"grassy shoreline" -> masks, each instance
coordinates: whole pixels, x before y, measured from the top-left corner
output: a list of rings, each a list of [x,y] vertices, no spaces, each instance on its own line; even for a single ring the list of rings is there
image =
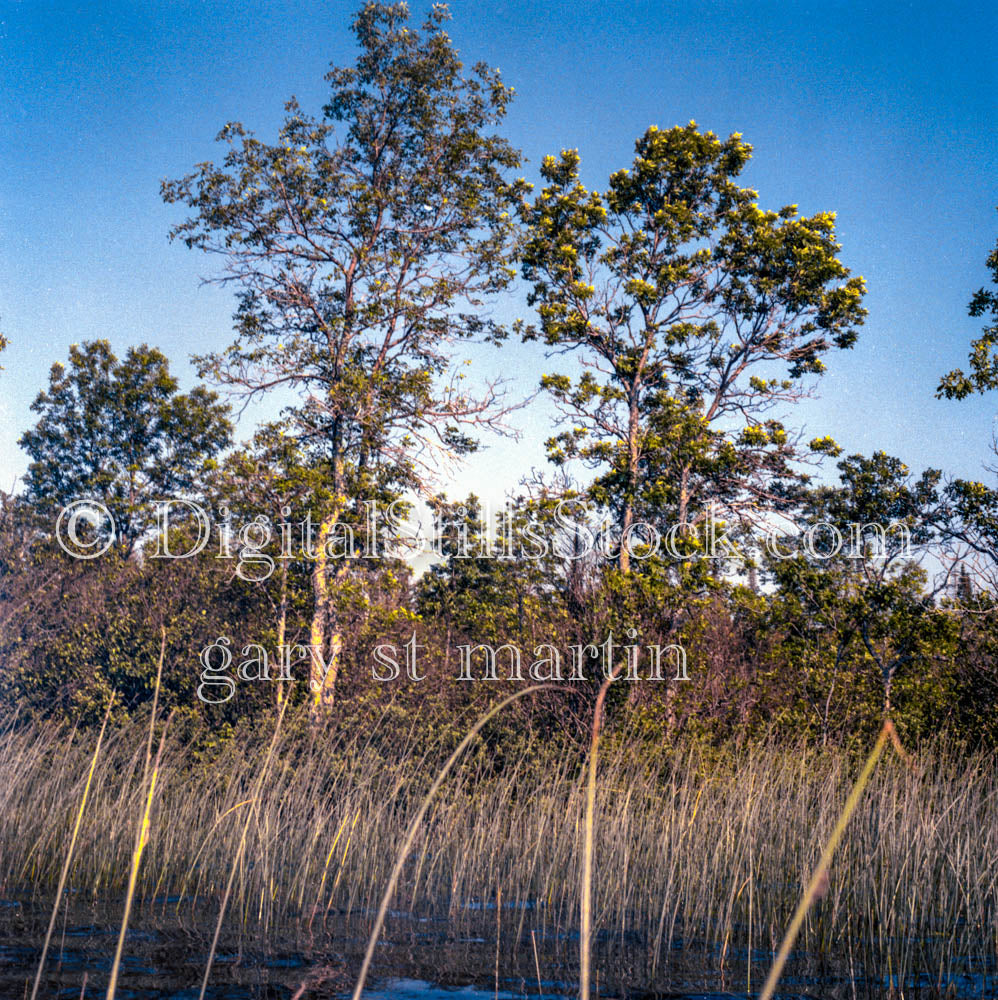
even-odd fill
[[[168,736],[134,903],[136,918],[209,936],[245,830],[223,933],[260,946],[310,947],[342,937],[345,922],[369,925],[402,837],[445,751],[404,733],[314,732],[293,727],[278,737],[253,820],[246,826],[246,812],[271,734],[262,731],[254,746],[228,745],[208,760],[195,763],[188,747]],[[593,892],[594,930],[602,949],[628,955],[616,984],[623,989],[659,989],[695,951],[713,968],[757,989],[759,973],[745,956],[772,956],[855,777],[854,760],[842,752],[755,745],[709,760],[694,746],[662,749],[653,757],[610,726],[599,772]],[[796,949],[801,957],[830,964],[855,981],[935,984],[945,988],[970,974],[998,980],[998,761],[941,750],[918,757],[912,769],[886,759],[875,774],[835,859],[827,891],[808,916]],[[503,943],[503,963],[530,957],[531,941],[571,942],[578,931],[584,778],[580,745],[567,734],[552,734],[495,757],[486,742],[445,782],[403,871],[392,910],[410,920],[432,921],[457,937],[487,934]],[[87,737],[42,725],[8,729],[0,739],[0,893],[51,907],[94,749]],[[134,722],[111,732],[97,766],[67,885],[76,904],[112,906],[125,893],[138,818],[143,814],[143,762],[149,728]]]

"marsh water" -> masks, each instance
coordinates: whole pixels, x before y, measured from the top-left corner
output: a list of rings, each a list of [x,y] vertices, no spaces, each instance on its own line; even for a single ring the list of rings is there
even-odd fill
[[[490,906],[471,903],[458,920],[393,913],[386,924],[364,994],[374,1000],[500,1000],[577,996],[577,936],[531,929],[531,920],[516,921],[520,939],[497,923]],[[350,996],[370,930],[370,918],[331,914],[304,942],[271,927],[265,940],[255,933],[221,939],[205,996],[215,1000],[283,1000]],[[773,953],[707,949],[679,939],[650,976],[647,942],[626,934],[601,934],[594,945],[594,995],[632,1000],[715,1000],[758,995]],[[175,898],[164,898],[138,911],[127,933],[117,995],[122,1000],[188,1000],[199,996],[216,916],[210,912],[190,912]],[[121,919],[113,907],[67,902],[58,916],[39,996],[93,1000],[105,996]],[[41,901],[0,899],[0,998],[28,998],[51,908]],[[799,955],[791,962],[778,994],[781,998],[860,998],[892,995],[890,978],[859,973],[846,964]],[[996,970],[983,965],[946,981],[894,983],[896,996],[998,998]]]

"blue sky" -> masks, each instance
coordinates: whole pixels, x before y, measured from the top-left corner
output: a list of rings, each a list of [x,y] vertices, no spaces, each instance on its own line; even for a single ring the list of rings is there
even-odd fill
[[[467,64],[482,59],[499,68],[517,91],[506,133],[529,157],[524,176],[535,181],[541,156],[571,146],[581,151],[583,181],[596,188],[632,157],[634,139],[652,123],[664,128],[692,120],[721,135],[738,130],[756,149],[743,181],[759,191],[762,208],[798,203],[802,211],[835,210],[845,263],[868,280],[870,316],[853,351],[830,355],[819,399],[802,405],[790,419],[813,435],[831,433],[849,452],[885,449],[918,470],[931,464],[955,475],[980,477],[987,458],[998,397],[948,403],[933,398],[939,376],[963,361],[980,324],[965,314],[970,294],[988,280],[984,260],[998,237],[998,13],[993,4],[821,3],[494,3],[457,0],[449,31]],[[118,351],[143,340],[163,348],[187,386],[193,381],[188,355],[226,345],[230,337],[231,293],[200,284],[214,263],[166,240],[179,209],[161,204],[158,184],[217,154],[212,139],[224,122],[237,119],[269,140],[292,93],[312,112],[322,104],[327,65],[352,62],[351,2],[299,0],[276,3],[207,2],[61,3],[0,1],[0,327],[11,341],[0,375],[0,486],[8,489],[27,464],[15,441],[32,422],[29,405],[71,343],[106,336]],[[539,403],[516,416],[525,434],[519,443],[495,442],[471,461],[451,487],[497,499],[533,466],[542,467],[549,412]],[[513,345],[473,354],[481,375],[503,372],[528,393],[547,364],[538,346]],[[510,315],[530,315],[521,296],[502,307]],[[255,414],[250,410],[239,429],[247,437]]]

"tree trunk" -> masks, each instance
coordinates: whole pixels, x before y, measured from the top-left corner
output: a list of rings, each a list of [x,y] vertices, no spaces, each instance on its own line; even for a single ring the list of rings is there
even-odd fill
[[[276,700],[278,711],[282,707],[285,695],[284,689],[285,669],[285,652],[284,648],[286,633],[288,578],[287,560],[281,558],[279,608],[277,638],[278,657],[280,657],[278,683]]]
[[[338,504],[333,512],[326,516],[320,524],[317,536],[312,576],[313,596],[313,613],[310,632],[310,687],[313,717],[333,704],[343,636],[333,629],[330,582],[328,564],[327,542],[340,514],[340,508]]]
[[[621,527],[621,533],[619,557],[618,563],[620,572],[625,575],[630,572],[629,530],[633,524],[633,507],[631,501],[627,500],[624,510]]]
[[[619,571],[625,575],[630,572],[629,530],[634,523],[634,504],[637,488],[638,474],[640,421],[637,400],[638,390],[636,386],[631,389],[631,398],[628,422],[628,468],[627,472],[628,484],[621,524],[621,533],[619,557]]]

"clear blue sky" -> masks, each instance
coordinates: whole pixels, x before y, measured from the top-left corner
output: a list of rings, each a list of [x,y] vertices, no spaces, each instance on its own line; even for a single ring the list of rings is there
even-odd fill
[[[529,157],[525,176],[534,181],[540,156],[567,147],[580,148],[584,182],[595,187],[632,158],[634,139],[651,123],[663,128],[693,120],[719,134],[740,131],[756,150],[744,181],[759,190],[763,208],[797,202],[803,211],[836,210],[845,263],[868,280],[870,316],[856,349],[832,355],[819,400],[802,405],[796,418],[812,435],[831,433],[849,452],[886,449],[917,469],[930,464],[958,475],[981,477],[998,397],[951,403],[933,399],[938,376],[963,361],[980,324],[965,315],[969,296],[988,279],[984,260],[998,237],[998,11],[993,3],[800,3],[489,2],[457,0],[449,30],[467,64],[482,59],[500,68],[517,93],[507,134]],[[189,386],[188,354],[224,346],[230,338],[231,293],[198,285],[213,262],[166,240],[178,209],[160,204],[158,183],[216,155],[212,139],[223,122],[236,119],[271,139],[289,95],[318,112],[328,63],[350,63],[354,54],[350,2],[54,2],[0,0],[0,327],[11,341],[0,377],[0,485],[8,489],[27,464],[15,441],[32,421],[29,405],[71,343],[106,336],[118,351],[143,340],[161,347]],[[493,495],[542,462],[547,412],[540,406],[518,415],[526,436],[518,446],[500,442],[476,457],[453,488]],[[480,371],[512,374],[528,392],[545,366],[539,348],[510,344],[500,353],[475,352]]]

